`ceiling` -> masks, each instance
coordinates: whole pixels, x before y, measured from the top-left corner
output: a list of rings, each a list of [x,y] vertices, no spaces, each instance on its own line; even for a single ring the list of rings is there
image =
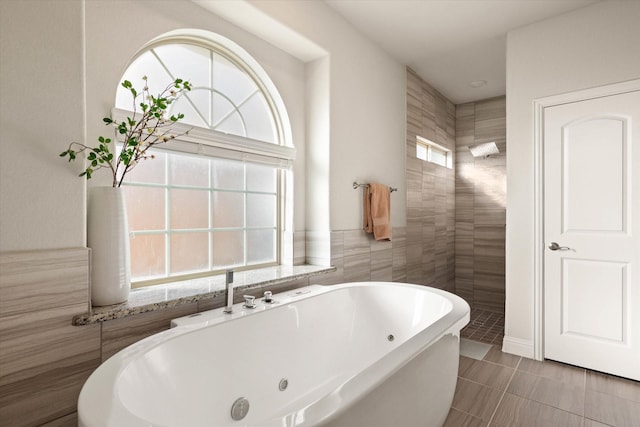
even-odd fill
[[[409,66],[445,96],[456,104],[488,98],[505,94],[506,80],[506,34],[511,30],[594,3],[600,0],[325,0],[325,2],[365,35],[379,45],[398,61]],[[483,86],[474,88],[469,83],[486,81]]]

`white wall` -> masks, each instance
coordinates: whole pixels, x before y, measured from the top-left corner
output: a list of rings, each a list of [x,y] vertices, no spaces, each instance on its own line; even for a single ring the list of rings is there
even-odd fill
[[[305,82],[304,65],[301,61],[189,1],[175,0],[155,2],[92,0],[87,3],[87,88],[89,141],[105,130],[100,118],[113,104],[115,89],[119,83],[122,73],[137,50],[151,39],[172,30],[182,28],[197,28],[211,31],[227,37],[245,49],[265,70],[279,91],[287,108],[292,128],[293,140],[297,150],[297,159],[294,164],[296,196],[294,217],[296,229],[304,229],[304,212],[305,111]],[[141,18],[147,23],[152,25],[140,25]],[[127,14],[122,15],[121,10],[128,10]]]
[[[70,166],[57,155],[72,141],[84,142],[83,43],[83,10],[81,2],[73,0],[51,2],[29,1],[0,1],[0,251],[6,251],[81,246],[85,246],[85,184],[77,175],[81,170],[81,165]]]
[[[153,38],[176,28],[197,28],[213,31],[231,39],[248,51],[263,67],[277,86],[287,107],[298,152],[294,170],[300,185],[296,186],[295,220],[297,229],[305,229],[304,183],[305,163],[305,67],[304,63],[261,39],[204,10],[188,0],[169,0],[156,2],[116,1],[108,0],[34,1],[0,1],[1,68],[0,185],[0,251],[86,246],[85,206],[86,182],[76,175],[82,170],[81,162],[70,164],[58,156],[72,140],[92,144],[99,135],[107,135],[111,130],[102,124],[102,117],[108,115],[114,103],[116,89],[123,72],[138,49]],[[110,185],[106,175],[95,174],[90,184]]]
[[[406,71],[404,67],[357,31],[322,1],[251,0],[251,4],[261,11],[319,46],[328,53],[330,82],[329,91],[330,130],[329,139],[329,225],[331,230],[345,230],[362,228],[361,191],[355,191],[352,187],[353,180],[381,182],[399,188],[400,192],[392,194],[392,226],[406,226],[405,150]],[[310,224],[314,231],[324,232],[329,230],[313,228],[325,223],[319,220],[316,224],[315,219]],[[312,184],[307,182],[307,198],[312,197],[313,191]]]
[[[633,79],[640,78],[640,2],[610,1],[597,4],[513,31],[508,35],[507,46],[507,138],[509,145],[507,156],[507,184],[506,291],[506,310],[505,351],[533,357],[533,257],[534,164],[533,149],[533,99]]]
[[[294,230],[312,229],[319,232],[361,228],[361,192],[352,189],[352,181],[378,181],[400,188],[392,197],[392,226],[406,226],[405,155],[405,68],[360,34],[323,2],[260,1],[250,3],[283,26],[291,29],[317,44],[322,49],[312,49],[310,58],[323,64],[324,93],[314,93],[328,103],[326,115],[328,142],[328,171],[323,198],[315,202],[307,200],[316,190],[313,181],[305,186],[305,178],[315,178],[306,169],[306,138],[307,96],[312,93],[308,78],[320,69],[285,52],[252,33],[252,28],[242,29],[190,1],[176,0],[141,2],[126,0],[109,0],[40,2],[27,0],[23,2],[1,2],[1,62],[2,72],[0,168],[0,251],[85,246],[85,182],[76,176],[82,169],[80,162],[70,165],[57,156],[72,141],[91,143],[107,130],[101,121],[113,105],[115,91],[122,73],[137,50],[152,38],[178,28],[199,28],[219,33],[231,39],[247,50],[265,69],[280,91],[289,112],[299,156],[294,165],[295,181]],[[107,184],[106,177],[99,175],[90,184]],[[314,207],[314,212],[307,216],[306,207]]]

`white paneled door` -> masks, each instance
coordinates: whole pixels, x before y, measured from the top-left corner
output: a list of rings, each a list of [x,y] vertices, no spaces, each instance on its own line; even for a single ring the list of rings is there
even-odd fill
[[[555,360],[625,377],[640,381],[640,90],[552,106],[544,108],[544,234],[545,244],[544,267],[544,357]]]

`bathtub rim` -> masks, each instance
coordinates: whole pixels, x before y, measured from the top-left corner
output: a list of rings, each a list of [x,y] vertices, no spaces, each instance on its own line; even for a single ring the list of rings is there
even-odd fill
[[[410,337],[405,342],[370,365],[354,374],[335,390],[298,410],[296,414],[307,417],[305,411],[309,413],[316,412],[328,403],[338,400],[342,405],[326,412],[325,416],[314,416],[314,422],[323,422],[332,419],[365,395],[367,390],[371,390],[395,373],[421,352],[447,334],[452,334],[459,337],[460,330],[469,322],[470,307],[463,299],[452,293],[428,286],[398,282],[377,282],[351,282],[332,285],[310,285],[281,294],[288,294],[310,288],[312,292],[298,296],[294,299],[269,310],[278,308],[323,294],[353,287],[405,287],[439,295],[451,302],[451,309],[432,324]],[[201,329],[215,326],[262,312],[262,311],[237,314],[230,318],[222,318],[212,323],[206,321],[178,327],[161,332],[145,338],[116,353],[99,366],[84,383],[78,399],[78,416],[79,426],[92,426],[92,424],[84,424],[83,420],[102,419],[106,420],[113,419],[116,423],[125,418],[130,425],[151,426],[161,426],[139,417],[122,402],[117,393],[118,382],[126,370],[129,364],[153,349],[184,334],[194,333]],[[265,427],[271,425],[282,425],[282,420],[293,412],[266,419]],[[384,375],[369,375],[369,373],[381,369]]]
[[[421,353],[447,335],[453,335],[460,338],[460,330],[470,321],[470,308],[467,302],[460,297],[447,291],[422,285],[397,282],[353,282],[345,284],[335,285],[335,291],[344,287],[356,286],[387,285],[391,284],[405,286],[428,291],[440,295],[451,302],[451,308],[448,313],[430,325],[408,339],[400,346],[385,355],[380,359],[358,372],[346,381],[337,389],[329,394],[297,411],[301,418],[311,418],[315,424],[329,422],[337,418],[354,404],[365,397],[367,393],[384,382]],[[327,408],[321,409],[326,415],[322,416],[307,415],[304,411],[315,410],[314,406],[333,402],[340,402],[340,406],[332,410]],[[281,425],[283,416],[270,418],[264,427]],[[378,370],[383,370],[385,375],[369,375],[369,373]],[[307,422],[300,425],[307,426]],[[454,321],[449,323],[452,317]]]

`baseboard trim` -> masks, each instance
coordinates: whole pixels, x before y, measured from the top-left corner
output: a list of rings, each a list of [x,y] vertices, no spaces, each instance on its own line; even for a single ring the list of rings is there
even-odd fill
[[[503,340],[503,344],[502,349],[503,352],[520,356],[532,359],[534,359],[534,346],[532,341],[511,337],[505,336]]]

